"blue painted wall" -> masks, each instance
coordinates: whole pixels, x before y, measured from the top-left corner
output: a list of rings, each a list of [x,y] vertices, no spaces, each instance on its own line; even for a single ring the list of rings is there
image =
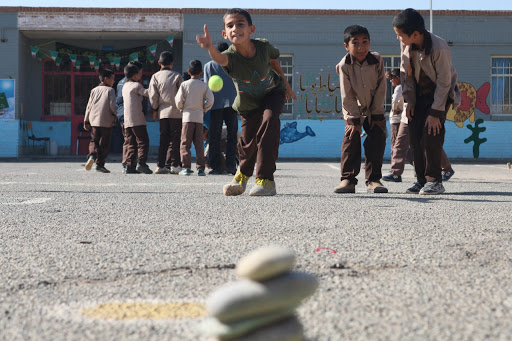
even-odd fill
[[[0,157],[18,157],[19,133],[19,128],[20,122],[17,120],[0,120]]]

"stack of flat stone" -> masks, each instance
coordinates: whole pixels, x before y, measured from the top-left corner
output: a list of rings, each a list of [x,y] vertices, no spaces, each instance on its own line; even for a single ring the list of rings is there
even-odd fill
[[[219,288],[210,295],[206,302],[206,307],[210,317],[203,325],[203,332],[213,340],[264,341],[282,341],[303,340],[304,336],[302,325],[296,316],[296,310],[303,300],[313,294],[318,286],[318,282],[315,276],[310,274],[291,271],[295,264],[295,256],[292,250],[277,246],[269,246],[258,249],[241,259],[237,265],[236,272],[241,279],[235,282],[228,283]]]

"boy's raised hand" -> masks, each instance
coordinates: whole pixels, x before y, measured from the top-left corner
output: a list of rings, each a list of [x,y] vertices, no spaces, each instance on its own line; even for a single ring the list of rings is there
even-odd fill
[[[196,40],[199,45],[203,48],[208,50],[212,45],[212,40],[210,35],[206,23],[204,26],[204,35],[196,35]]]

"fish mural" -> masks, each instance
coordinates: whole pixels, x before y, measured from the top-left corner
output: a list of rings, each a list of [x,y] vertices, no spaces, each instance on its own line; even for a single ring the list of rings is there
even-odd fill
[[[474,112],[475,108],[486,114],[490,114],[490,110],[486,102],[490,89],[490,83],[488,82],[484,83],[477,91],[474,86],[468,83],[462,82],[458,82],[461,94],[461,102],[458,108],[454,111],[453,106],[448,110],[446,119],[454,122],[459,128],[463,128],[463,123],[468,117],[472,124],[475,120],[475,114]]]
[[[288,143],[292,143],[297,141],[307,136],[312,136],[312,137],[316,136],[316,135],[311,128],[312,127],[306,126],[306,131],[301,133],[297,131],[297,123],[296,121],[291,123],[286,123],[280,133],[280,144]]]

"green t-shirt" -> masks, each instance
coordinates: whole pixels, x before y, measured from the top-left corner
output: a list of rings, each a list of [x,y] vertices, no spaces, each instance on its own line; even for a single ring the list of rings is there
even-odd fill
[[[286,93],[286,87],[282,78],[271,68],[270,59],[277,59],[280,55],[279,50],[272,46],[267,40],[261,39],[251,39],[256,48],[256,55],[252,58],[246,58],[237,53],[232,44],[224,53],[228,58],[228,64],[224,69],[227,74],[232,78],[237,91],[237,95],[233,105],[233,109],[241,113],[246,113],[259,108],[263,105],[262,100],[265,95],[272,91],[278,91]]]

